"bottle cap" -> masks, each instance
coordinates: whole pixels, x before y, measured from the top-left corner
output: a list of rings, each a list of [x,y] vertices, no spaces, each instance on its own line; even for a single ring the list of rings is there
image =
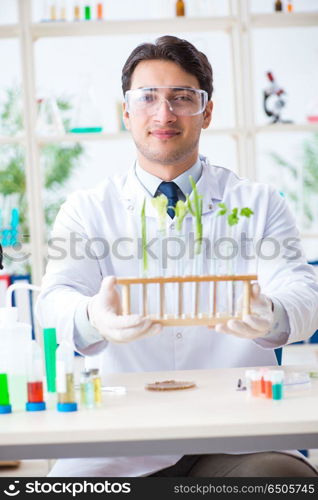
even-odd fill
[[[5,414],[12,413],[12,407],[9,403],[9,405],[0,405],[0,414]]]
[[[77,411],[77,403],[75,402],[71,402],[73,403],[57,403],[57,410],[61,412],[70,412]]]
[[[46,410],[46,406],[45,402],[27,402],[26,405],[26,411],[41,411]]]

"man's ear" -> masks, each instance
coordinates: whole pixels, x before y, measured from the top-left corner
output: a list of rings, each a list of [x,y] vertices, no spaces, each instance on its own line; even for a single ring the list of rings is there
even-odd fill
[[[122,105],[123,115],[123,121],[127,130],[130,130],[130,117],[128,112],[126,108],[126,104],[124,101]]]
[[[212,117],[213,105],[213,101],[209,101],[207,104],[207,105],[203,114],[203,121],[202,128],[205,129],[208,127],[211,121]]]

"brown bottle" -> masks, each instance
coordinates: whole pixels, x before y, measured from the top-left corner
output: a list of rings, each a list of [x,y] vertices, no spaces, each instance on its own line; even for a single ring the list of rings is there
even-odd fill
[[[177,0],[176,3],[176,16],[185,16],[185,5],[184,0]]]
[[[276,0],[275,3],[275,11],[283,11],[283,5],[281,0]]]

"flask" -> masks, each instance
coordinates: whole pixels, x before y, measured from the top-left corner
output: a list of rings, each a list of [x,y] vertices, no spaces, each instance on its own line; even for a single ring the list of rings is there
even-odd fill
[[[176,3],[176,16],[185,16],[185,5],[184,0],[177,0]]]
[[[72,119],[70,133],[92,133],[101,132],[103,128],[98,108],[96,103],[94,89],[89,77],[90,76],[85,76],[82,80],[81,89],[74,110],[74,114]]]
[[[52,95],[47,95],[47,96],[39,100],[39,108],[37,120],[36,125],[36,132],[40,135],[56,135],[65,133],[64,127],[59,108],[55,99]]]

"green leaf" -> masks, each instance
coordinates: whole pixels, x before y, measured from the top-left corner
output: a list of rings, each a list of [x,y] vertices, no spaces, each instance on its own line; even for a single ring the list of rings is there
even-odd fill
[[[247,217],[248,218],[255,213],[248,207],[245,207],[240,210],[240,215],[243,216]]]
[[[217,212],[216,216],[217,214],[217,216],[224,215],[226,214],[228,209],[225,203],[221,202],[223,203],[218,203],[218,205],[220,208],[221,209]]]

